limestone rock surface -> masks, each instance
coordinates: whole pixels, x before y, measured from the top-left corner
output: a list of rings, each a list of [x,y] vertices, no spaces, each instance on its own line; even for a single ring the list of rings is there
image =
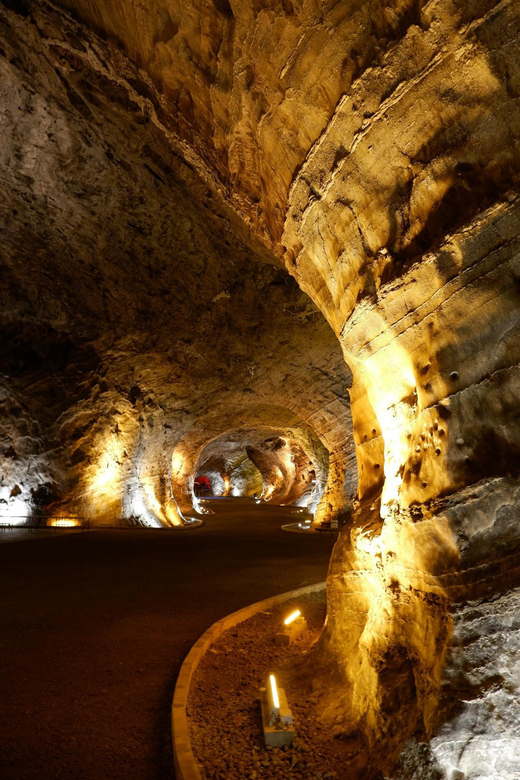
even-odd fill
[[[327,627],[314,655],[318,718],[345,743],[345,770],[352,779],[386,776],[518,780],[520,768],[515,710],[518,693],[515,610],[520,566],[519,504],[520,8],[515,0],[381,0],[316,3],[310,0],[167,0],[67,0],[56,6],[41,1],[2,10],[2,166],[4,245],[2,402],[6,417],[4,501],[28,501],[30,488],[60,494],[72,507],[102,498],[94,513],[145,512],[170,523],[190,501],[190,481],[205,446],[235,430],[291,430],[298,441],[315,436],[329,453],[328,479],[315,518],[344,514],[357,480],[353,512],[334,550],[329,574]],[[111,506],[105,485],[118,484]]]
[[[183,437],[197,437],[202,447],[218,434],[247,425],[272,425],[284,417],[297,422],[327,449],[342,448],[351,430],[347,389],[351,379],[336,339],[320,313],[277,261],[254,242],[245,243],[246,230],[230,222],[225,208],[149,117],[115,79],[107,63],[113,54],[101,40],[49,6],[34,5],[26,15],[4,9],[1,18],[4,47],[1,61],[2,139],[2,338],[1,358],[3,425],[2,496],[5,515],[14,521],[56,512],[111,523],[128,517],[154,525],[180,522],[178,504],[192,510],[190,484],[171,490],[172,454]],[[16,484],[22,492],[11,495]]]

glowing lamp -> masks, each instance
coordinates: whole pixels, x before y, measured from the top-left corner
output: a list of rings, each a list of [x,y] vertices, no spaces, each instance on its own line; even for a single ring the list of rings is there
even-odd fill
[[[285,646],[289,645],[298,638],[307,627],[306,619],[302,616],[300,610],[298,609],[288,615],[283,622],[282,630],[277,632],[274,636],[274,640],[275,644]]]
[[[274,674],[269,674],[269,683],[267,691],[268,693],[268,701],[269,705],[270,719],[279,717],[280,709],[280,705],[277,684]]]
[[[285,745],[290,745],[294,737],[294,732],[292,727],[293,719],[291,711],[289,709],[285,692],[282,688],[278,689],[277,682],[274,674],[270,674],[268,678],[266,687],[260,690],[260,697],[262,713],[262,722],[265,742],[267,746],[276,747],[282,747]]]
[[[77,522],[71,519],[58,519],[53,522],[54,527],[66,528],[71,527],[75,527]]]
[[[300,610],[296,610],[288,616],[284,621],[284,625],[288,626],[289,625],[296,619],[301,615],[301,614]]]

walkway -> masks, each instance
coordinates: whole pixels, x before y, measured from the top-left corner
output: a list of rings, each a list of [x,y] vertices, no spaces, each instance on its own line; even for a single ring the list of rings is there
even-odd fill
[[[236,501],[215,502],[216,515],[207,517],[203,529],[180,531],[117,530],[31,539],[21,544],[0,544],[0,777],[6,780],[154,780],[172,777],[170,729],[170,705],[176,676],[183,658],[194,641],[216,619],[258,599],[324,579],[333,542],[329,537],[286,534],[279,527],[288,520],[288,510]]]

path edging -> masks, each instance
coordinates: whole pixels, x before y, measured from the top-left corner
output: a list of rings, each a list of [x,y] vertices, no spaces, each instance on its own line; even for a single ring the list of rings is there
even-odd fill
[[[293,523],[287,523],[281,526],[281,530],[286,532],[293,533],[305,534],[310,535],[315,533],[315,529],[311,526],[305,529],[300,527],[298,521]]]
[[[201,775],[192,750],[187,717],[186,708],[190,685],[192,677],[202,658],[214,642],[219,638],[222,633],[256,614],[293,598],[306,594],[323,590],[327,587],[325,581],[283,593],[252,604],[233,613],[214,623],[197,641],[192,647],[185,659],[180,670],[175,688],[172,705],[172,715],[171,720],[174,763],[177,780],[201,780]]]

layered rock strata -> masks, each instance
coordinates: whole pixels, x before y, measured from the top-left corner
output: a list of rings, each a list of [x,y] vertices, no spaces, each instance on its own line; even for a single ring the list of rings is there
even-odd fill
[[[520,12],[514,0],[430,0],[317,3],[263,2],[167,3],[76,0],[68,6],[91,33],[44,4],[29,4],[30,23],[8,15],[16,35],[55,63],[44,78],[31,74],[30,95],[59,91],[72,80],[74,111],[85,111],[81,94],[104,75],[103,127],[117,104],[132,99],[136,117],[146,116],[155,138],[162,138],[198,172],[184,174],[188,190],[206,204],[210,190],[220,218],[261,256],[280,259],[331,324],[353,376],[351,403],[359,478],[354,516],[335,548],[329,576],[329,619],[315,660],[319,717],[344,740],[348,776],[372,777],[391,772],[409,738],[399,771],[402,777],[439,773],[441,777],[515,778],[519,775],[517,730],[509,709],[518,692],[512,659],[517,633],[512,611],[518,579],[518,319]],[[313,429],[330,453],[329,495],[344,493],[348,459],[334,420]],[[301,389],[289,405],[275,393],[271,402],[306,423],[328,408],[342,421],[345,395],[329,396],[303,415],[307,368],[302,364]],[[180,449],[199,454],[205,444],[203,432],[178,428]],[[32,54],[11,51],[10,77],[26,82]],[[22,93],[15,86],[11,127],[23,126],[39,97],[25,98],[23,120],[15,111]],[[228,431],[205,411],[198,418],[210,423],[207,443]],[[17,211],[32,207],[33,182],[24,180]],[[41,240],[27,236],[26,255],[41,251]],[[18,146],[11,144],[8,161],[14,169]],[[301,352],[312,349],[312,335],[306,332]],[[429,751],[416,749],[417,741],[432,739]],[[22,162],[40,154],[22,147]],[[95,119],[89,104],[84,133]],[[188,478],[184,472],[177,481],[182,494]],[[150,375],[159,373],[147,350]],[[64,307],[53,302],[56,320]]]
[[[198,436],[203,446],[214,436],[204,423],[209,409],[218,421],[218,433],[236,429],[245,415],[251,425],[271,425],[280,412],[292,421],[295,413],[315,438],[339,449],[352,437],[347,388],[351,380],[336,339],[318,310],[273,257],[245,243],[246,230],[226,217],[227,211],[149,117],[145,108],[116,80],[109,63],[118,56],[98,38],[51,8],[2,10],[2,207],[2,340],[0,362],[3,418],[0,516],[10,522],[64,515],[112,524],[123,519],[155,525],[181,522],[171,478],[177,464],[171,455],[185,436]],[[332,432],[336,416],[341,430]]]

